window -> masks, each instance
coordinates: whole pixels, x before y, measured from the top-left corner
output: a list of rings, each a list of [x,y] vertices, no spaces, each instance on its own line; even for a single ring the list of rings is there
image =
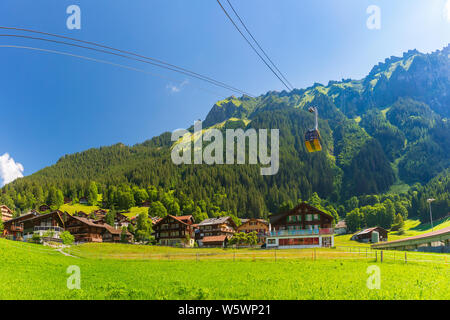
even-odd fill
[[[314,219],[315,221],[320,220],[319,215],[320,214],[314,214]]]
[[[268,244],[272,244],[270,245],[276,244],[276,239],[268,239]]]
[[[306,217],[306,221],[312,221],[312,214],[307,214]]]

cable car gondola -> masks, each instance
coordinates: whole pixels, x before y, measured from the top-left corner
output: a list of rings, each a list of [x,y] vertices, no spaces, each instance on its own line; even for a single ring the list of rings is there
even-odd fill
[[[307,150],[311,153],[321,151],[322,149],[320,142],[320,134],[318,130],[318,112],[317,107],[310,107],[308,112],[315,113],[315,129],[311,129],[306,132],[305,137],[305,143]]]

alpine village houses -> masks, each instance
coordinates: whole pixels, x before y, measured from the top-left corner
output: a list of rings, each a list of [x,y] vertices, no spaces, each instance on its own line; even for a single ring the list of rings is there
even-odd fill
[[[270,233],[267,239],[267,248],[281,248],[279,249],[296,248],[329,247],[334,246],[334,231],[332,227],[332,223],[334,218],[330,215],[306,203],[301,203],[291,210],[278,214],[270,216]]]
[[[242,233],[247,233],[256,232],[257,238],[257,244],[259,245],[263,245],[266,241],[266,237],[268,236],[269,232],[269,225],[267,221],[263,219],[260,219],[253,218],[249,219],[241,219],[242,224],[237,228],[237,232],[239,233],[244,232]]]
[[[192,215],[180,216],[167,215],[167,216],[163,218],[158,220],[153,226],[155,240],[159,244],[167,246],[178,246],[193,247],[195,242],[194,235],[194,219]]]
[[[203,220],[202,222],[197,225],[197,228],[195,238],[200,248],[201,247],[226,247],[229,240],[234,234],[237,230],[237,226],[231,217],[227,216],[222,217],[212,218]]]
[[[11,220],[13,217],[13,213],[11,209],[10,209],[5,205],[1,205],[0,208],[0,219],[4,222]]]
[[[227,247],[229,241],[236,232],[250,233],[257,232],[257,245],[264,245],[268,248],[297,248],[330,247],[334,246],[334,231],[332,227],[333,217],[306,203],[301,203],[291,210],[278,214],[269,217],[270,223],[260,218],[241,219],[242,224],[238,227],[230,216],[211,218],[206,219],[196,224],[192,215],[174,216],[170,214],[162,218],[156,217],[151,218],[153,226],[153,234],[156,244],[164,246],[171,246],[192,247],[196,244],[200,247]],[[47,213],[41,213],[34,211],[12,219],[12,211],[5,206],[0,206],[4,228],[2,236],[12,240],[28,241],[36,234],[44,240],[61,242],[60,235],[63,231],[69,231],[74,237],[75,243],[96,242],[111,242],[115,243],[125,241],[129,243],[133,242],[133,235],[127,230],[129,224],[136,224],[136,219],[131,219],[120,213],[116,214],[113,227],[106,223],[106,210],[100,209],[89,214],[82,212],[77,212],[72,215],[58,210]],[[384,240],[384,233],[380,232],[380,240]]]
[[[64,231],[69,231],[74,237],[76,243],[91,242],[120,242],[122,237],[122,226],[128,226],[128,222],[123,224],[116,223],[115,228],[101,221],[101,219],[97,220],[88,218],[84,213],[71,215],[67,213],[57,210],[49,213],[41,214],[35,211],[4,222],[4,227],[3,236],[12,240],[19,240],[26,241],[32,238],[35,233],[45,240],[60,242],[60,234]],[[127,231],[125,235],[127,242],[132,242],[132,234]]]

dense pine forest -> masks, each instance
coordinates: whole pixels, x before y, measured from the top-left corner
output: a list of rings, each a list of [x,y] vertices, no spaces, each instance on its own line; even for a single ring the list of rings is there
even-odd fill
[[[205,218],[230,214],[236,217],[264,217],[290,208],[300,201],[306,201],[330,213],[338,219],[346,218],[349,227],[354,230],[367,226],[395,227],[408,217],[420,218],[424,222],[429,219],[427,198],[434,198],[433,213],[435,220],[448,215],[450,206],[450,126],[448,119],[450,112],[450,46],[426,55],[412,49],[401,57],[391,57],[375,66],[363,80],[330,81],[327,85],[317,83],[307,89],[297,89],[290,92],[270,92],[258,97],[231,97],[215,104],[204,121],[203,127],[213,127],[222,130],[240,128],[268,129],[275,128],[280,129],[280,168],[277,175],[261,176],[259,165],[174,165],[170,158],[171,147],[170,132],[133,146],[115,145],[64,156],[54,165],[2,187],[0,203],[8,205],[18,214],[45,204],[59,207],[67,197],[76,202],[85,196],[91,204],[97,204],[97,194],[102,194],[101,207],[126,210],[145,201],[150,203],[149,213],[154,216],[193,214],[197,221]],[[314,117],[307,111],[310,106],[317,106],[319,111],[319,127],[323,152],[308,154],[304,144],[304,132],[314,126]]]

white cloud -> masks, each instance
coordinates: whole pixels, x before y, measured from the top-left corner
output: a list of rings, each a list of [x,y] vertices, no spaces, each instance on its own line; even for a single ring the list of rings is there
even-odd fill
[[[18,163],[12,158],[10,156],[8,153],[6,153],[0,156],[0,186],[2,186],[11,182],[20,177],[23,177],[23,174],[24,168],[22,164]]]
[[[165,87],[170,90],[171,93],[176,93],[180,92],[183,87],[189,83],[189,81],[187,80],[185,80],[182,82],[177,86],[178,85],[169,84]]]
[[[450,21],[450,0],[447,0],[444,6],[444,16],[449,23]]]

